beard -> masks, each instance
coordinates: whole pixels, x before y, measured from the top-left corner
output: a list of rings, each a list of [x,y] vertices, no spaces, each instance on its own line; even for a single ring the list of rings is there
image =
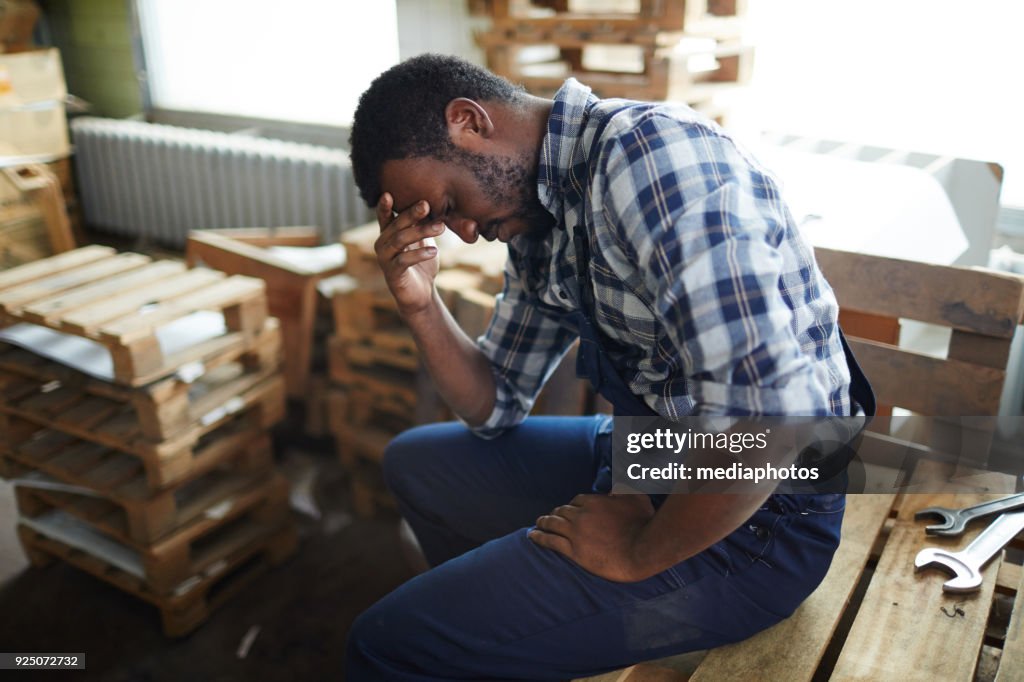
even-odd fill
[[[557,221],[540,201],[537,191],[537,167],[526,154],[517,158],[488,156],[457,149],[454,160],[473,172],[483,192],[494,205],[512,208],[509,218],[523,221],[528,228],[519,235],[533,241],[543,240]]]

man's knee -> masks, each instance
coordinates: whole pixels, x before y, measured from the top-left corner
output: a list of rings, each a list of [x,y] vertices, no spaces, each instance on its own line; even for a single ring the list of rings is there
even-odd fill
[[[386,653],[394,647],[394,639],[378,616],[376,604],[358,616],[353,623],[348,636],[346,647],[346,678],[351,679],[381,679],[380,675],[382,666],[386,666]]]
[[[429,426],[418,426],[401,433],[392,440],[385,449],[382,462],[383,475],[388,488],[397,495],[401,495],[409,490],[407,483],[418,478],[418,469],[423,465],[427,455]]]

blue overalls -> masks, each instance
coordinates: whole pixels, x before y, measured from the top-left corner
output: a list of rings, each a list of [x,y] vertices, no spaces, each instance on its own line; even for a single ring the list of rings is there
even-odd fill
[[[433,568],[387,595],[358,618],[349,635],[345,673],[349,681],[384,680],[390,682],[440,680],[560,680],[592,675],[639,662],[742,640],[790,615],[823,579],[838,543],[844,505],[843,495],[772,496],[742,527],[708,549],[652,577],[636,583],[616,583],[592,575],[558,553],[536,546],[526,535],[536,518],[582,493],[610,489],[610,417],[532,417],[492,441],[479,439],[458,423],[427,425],[403,433],[389,446],[383,463],[386,479]],[[596,326],[586,310],[570,314],[580,333],[578,367],[620,414],[650,414],[649,408],[630,391],[603,350]],[[844,342],[854,384],[850,390],[870,415],[874,399]]]

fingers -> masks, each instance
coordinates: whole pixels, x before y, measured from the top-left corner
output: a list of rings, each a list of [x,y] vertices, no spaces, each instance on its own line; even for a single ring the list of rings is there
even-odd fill
[[[563,517],[555,515],[545,515],[538,518],[536,522],[536,527],[546,532],[565,536],[569,533],[571,526],[571,522],[567,519]]]
[[[381,195],[376,207],[376,216],[381,230],[385,229],[392,219],[393,199],[389,193],[385,193]]]
[[[433,258],[437,252],[436,246],[426,246],[424,247],[402,252],[391,261],[402,270],[424,261]]]
[[[536,528],[528,531],[528,538],[539,546],[558,552],[570,558],[573,557],[572,546],[569,540],[563,536],[549,533]]]
[[[381,228],[381,234],[376,241],[375,248],[378,258],[382,265],[394,259],[400,254],[423,240],[438,236],[444,231],[444,224],[438,221],[423,222],[429,213],[429,204],[425,201],[420,201],[403,211],[396,217],[392,217],[393,199],[390,194],[385,193],[377,204],[377,218]]]

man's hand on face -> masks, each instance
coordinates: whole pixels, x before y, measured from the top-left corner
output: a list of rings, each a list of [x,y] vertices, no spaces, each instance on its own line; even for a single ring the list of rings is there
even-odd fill
[[[529,538],[540,546],[559,552],[593,574],[617,582],[635,582],[649,577],[636,557],[636,544],[641,531],[654,515],[655,511],[648,496],[640,494],[614,495],[577,495],[569,504],[557,507],[549,514],[538,518],[535,529],[529,531]]]
[[[384,192],[377,205],[376,214],[382,232],[375,243],[375,251],[389,288],[396,301],[403,316],[415,315],[429,307],[433,301],[433,283],[438,271],[437,249],[432,240],[446,229],[440,221],[428,219],[429,207],[426,201],[417,202],[396,216],[392,215],[394,197]]]

